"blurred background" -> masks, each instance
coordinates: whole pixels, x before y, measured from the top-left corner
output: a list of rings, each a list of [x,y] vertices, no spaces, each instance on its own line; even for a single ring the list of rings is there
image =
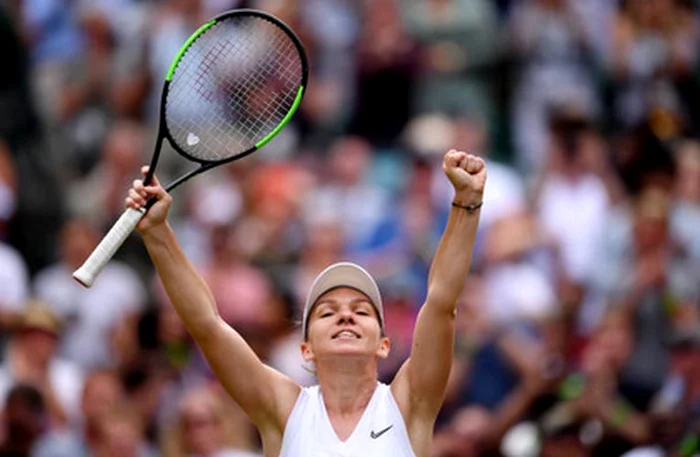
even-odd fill
[[[380,367],[382,380],[389,381],[408,353],[415,316],[424,297],[428,267],[450,207],[451,189],[440,168],[442,155],[451,146],[478,154],[488,161],[488,181],[472,273],[459,306],[455,367],[435,434],[434,457],[511,456],[690,456],[698,452],[700,419],[700,1],[685,0],[0,0],[0,407],[0,457],[237,457],[261,455],[258,435],[223,392],[169,304],[137,234],[130,238],[91,289],[83,289],[70,277],[122,211],[125,194],[153,149],[161,84],[176,51],[203,20],[233,7],[255,7],[274,13],[292,26],[307,47],[311,68],[308,92],[292,123],[261,152],[206,175],[175,191],[171,221],[186,251],[211,286],[223,317],[245,336],[262,359],[304,385],[315,382],[299,353],[299,312],[311,281],[326,265],[345,258],[363,264],[377,277],[383,292],[392,354]],[[166,149],[157,172],[165,182],[184,170],[178,155]],[[533,428],[539,430],[540,442],[530,440]]]

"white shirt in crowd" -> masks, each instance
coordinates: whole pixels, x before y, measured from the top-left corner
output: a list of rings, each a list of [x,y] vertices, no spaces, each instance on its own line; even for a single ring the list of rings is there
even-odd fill
[[[76,362],[83,368],[88,369],[109,366],[115,361],[110,346],[113,329],[128,315],[140,311],[145,307],[147,298],[146,290],[135,272],[125,264],[113,261],[106,266],[98,279],[91,288],[84,288],[73,279],[68,267],[62,264],[57,264],[46,268],[36,276],[34,284],[37,296],[48,304],[63,322],[60,353],[65,358]]]
[[[70,423],[74,424],[78,423],[81,413],[81,401],[84,384],[84,375],[81,369],[75,364],[65,360],[53,359],[49,364],[48,380],[55,395],[63,410],[66,414]],[[16,384],[13,374],[8,363],[3,363],[0,367],[0,408],[4,408],[7,396],[12,387]]]
[[[15,249],[8,245],[0,242],[0,310],[5,311],[9,311],[20,312],[24,307],[28,298],[29,287],[28,286],[28,273],[26,265],[22,257]]]
[[[547,178],[543,185],[539,202],[539,218],[546,231],[558,241],[564,268],[568,276],[577,281],[587,283],[598,264],[596,253],[602,235],[606,228],[606,221],[609,209],[609,200],[606,188],[599,178],[593,175],[586,175],[572,181],[555,175]]]

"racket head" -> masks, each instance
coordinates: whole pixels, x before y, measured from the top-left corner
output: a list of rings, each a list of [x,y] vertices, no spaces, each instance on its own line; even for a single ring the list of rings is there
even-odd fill
[[[252,9],[238,9],[223,13],[210,20],[193,33],[177,54],[167,74],[161,98],[161,127],[163,134],[176,151],[188,159],[208,167],[238,159],[259,149],[272,139],[289,121],[300,105],[308,81],[308,62],[305,50],[300,40],[290,27],[279,19],[265,12]]]

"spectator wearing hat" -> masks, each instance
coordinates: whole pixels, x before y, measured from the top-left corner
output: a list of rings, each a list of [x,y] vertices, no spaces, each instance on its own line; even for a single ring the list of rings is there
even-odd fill
[[[60,340],[60,356],[79,364],[81,368],[86,370],[113,366],[116,358],[115,349],[112,345],[112,338],[116,329],[144,309],[147,298],[143,283],[135,269],[123,262],[115,260],[109,263],[102,272],[100,279],[93,287],[86,289],[72,279],[70,272],[80,265],[98,243],[100,236],[99,230],[88,220],[80,218],[71,218],[61,228],[60,258],[57,262],[37,272],[33,279],[32,286],[36,296],[48,305],[61,320],[65,327]]]
[[[74,363],[60,359],[56,354],[62,324],[48,307],[38,301],[30,301],[20,318],[19,323],[10,338],[3,363],[0,367],[0,401],[3,405],[12,386],[19,384],[28,384],[39,390],[44,397],[52,426],[62,426],[77,420],[80,395],[83,383],[83,375]]]

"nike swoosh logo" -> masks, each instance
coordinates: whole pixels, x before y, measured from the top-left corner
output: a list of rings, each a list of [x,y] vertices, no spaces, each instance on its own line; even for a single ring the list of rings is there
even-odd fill
[[[378,432],[372,431],[371,430],[370,436],[372,439],[376,439],[378,438],[390,430],[393,426],[393,424]]]

